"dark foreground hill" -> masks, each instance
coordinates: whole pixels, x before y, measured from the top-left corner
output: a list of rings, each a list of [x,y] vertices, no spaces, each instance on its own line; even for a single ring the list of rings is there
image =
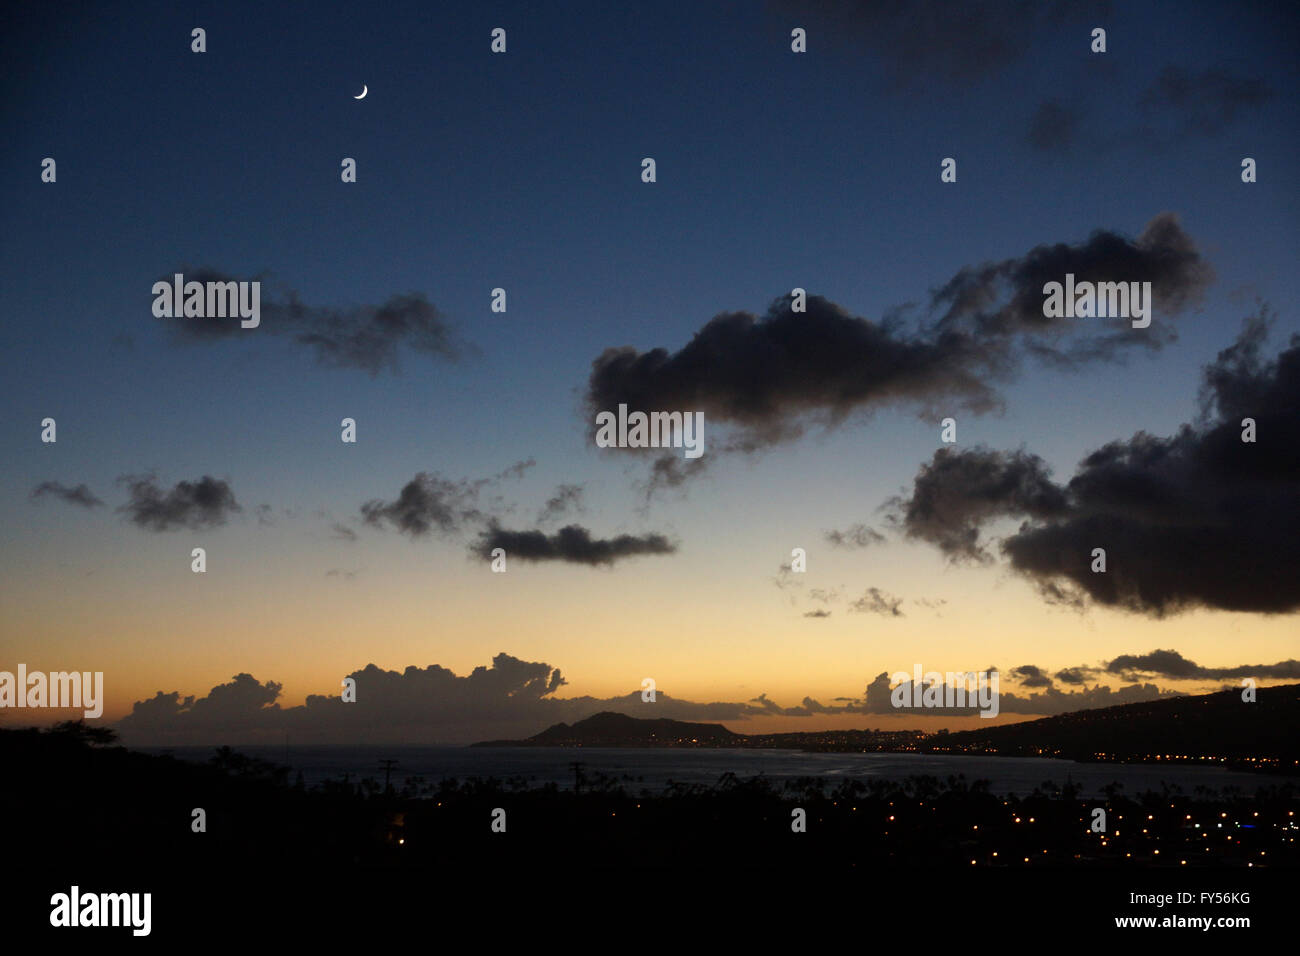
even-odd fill
[[[1300,764],[1300,684],[1257,689],[1254,702],[1243,701],[1240,689],[1082,711],[1015,724],[965,731],[928,740],[930,750],[1020,756],[1038,755],[1087,760],[1213,763],[1295,771]]]
[[[1278,907],[1300,861],[1295,825],[1300,803],[1293,783],[1264,777],[1254,792],[1155,792],[1084,797],[1073,784],[1045,784],[1028,795],[998,795],[964,776],[854,779],[810,777],[780,781],[723,774],[715,785],[675,783],[655,793],[598,773],[576,780],[573,790],[523,779],[408,779],[383,787],[382,774],[303,787],[284,769],[220,747],[204,765],[112,747],[111,735],[75,728],[62,732],[0,730],[0,819],[4,824],[6,857],[22,870],[0,896],[6,939],[30,940],[39,931],[67,934],[49,923],[55,893],[152,893],[153,932],[165,939],[192,940],[195,926],[246,942],[252,930],[294,940],[316,928],[370,939],[397,920],[480,911],[491,919],[518,918],[521,903],[556,895],[535,919],[537,926],[575,906],[575,894],[594,911],[593,895],[611,889],[607,908],[621,915],[667,887],[691,900],[709,900],[721,880],[742,884],[750,874],[800,874],[800,881],[833,874],[816,897],[829,912],[857,913],[865,897],[892,913],[920,899],[930,919],[937,898],[946,914],[965,900],[972,922],[1010,900],[1053,905],[1051,931],[1122,913],[1134,886],[1168,885],[1176,870],[1179,889],[1249,890],[1252,921],[1260,914],[1265,869],[1292,871],[1276,875]],[[824,892],[856,879],[844,902],[832,901]],[[1098,808],[1113,822],[1102,832],[1088,826]]]

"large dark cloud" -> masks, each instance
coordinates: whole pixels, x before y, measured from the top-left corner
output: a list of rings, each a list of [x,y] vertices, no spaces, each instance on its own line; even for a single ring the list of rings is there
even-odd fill
[[[1049,518],[1065,514],[1068,508],[1065,492],[1051,481],[1047,467],[1039,457],[1021,451],[1006,453],[980,448],[962,450],[946,447],[938,449],[930,462],[921,466],[909,498],[890,502],[898,511],[890,517],[892,522],[901,526],[908,536],[935,544],[951,561],[993,561],[980,536],[981,526],[993,517],[1010,516]]]
[[[556,667],[499,653],[489,667],[479,666],[463,677],[437,664],[391,672],[372,664],[346,675],[356,682],[356,702],[343,703],[340,688],[328,695],[309,695],[302,706],[281,707],[282,684],[242,673],[201,697],[161,692],[136,704],[117,726],[129,744],[202,744],[283,743],[286,733],[294,743],[387,743],[419,741],[457,743],[496,738],[521,738],[561,721],[570,723],[603,711],[695,721],[742,721],[759,717],[807,717],[817,715],[912,714],[934,717],[934,710],[898,711],[891,705],[887,672],[871,681],[862,698],[838,697],[826,705],[808,696],[795,706],[781,706],[762,693],[746,701],[695,702],[672,697],[660,687],[652,704],[641,700],[640,675],[633,678],[638,687],[626,694],[607,698],[555,696],[567,682]],[[1172,696],[1175,692],[1138,682],[1115,690],[1103,684],[1070,693],[1053,689],[1025,696],[1002,690],[999,702],[1002,713],[1045,715]]]
[[[964,268],[934,293],[932,304],[944,310],[939,320],[939,329],[973,329],[982,337],[1004,337],[1021,331],[1034,334],[1025,344],[1035,355],[1069,365],[1115,358],[1122,346],[1140,346],[1154,350],[1174,338],[1174,329],[1167,319],[1197,302],[1214,274],[1174,214],[1166,212],[1153,217],[1134,240],[1112,231],[1098,230],[1083,243],[1040,245],[1021,257]],[[1133,329],[1130,319],[1065,319],[1044,317],[1044,284],[1063,281],[1069,272],[1079,282],[1150,282],[1153,299],[1151,326]],[[1065,350],[1055,347],[1055,338],[1082,328],[1084,333]],[[1091,334],[1092,327],[1114,327],[1104,334]]]
[[[1262,356],[1269,321],[1262,315],[1247,320],[1239,340],[1206,368],[1199,419],[1166,439],[1139,432],[1128,440],[1112,442],[1085,457],[1067,485],[1055,485],[1033,456],[977,449],[958,452],[942,448],[919,474],[911,498],[898,503],[898,520],[907,534],[932,542],[953,557],[983,555],[978,533],[985,522],[998,517],[1022,516],[1024,523],[1000,545],[1012,568],[1048,588],[1125,610],[1158,616],[1196,607],[1283,614],[1300,608],[1300,411],[1300,334],[1272,361]],[[1093,548],[1106,549],[1107,571],[1091,571]],[[1256,420],[1257,442],[1242,442],[1244,418]]]
[[[929,320],[911,328],[896,314],[880,322],[854,316],[821,296],[807,296],[806,312],[795,312],[792,295],[779,297],[762,317],[744,312],[721,313],[708,321],[681,350],[608,348],[593,361],[586,394],[589,430],[595,435],[594,415],[626,405],[630,411],[702,411],[711,428],[707,455],[690,463],[660,453],[650,471],[649,490],[680,485],[708,458],[732,452],[751,453],[801,436],[810,423],[830,428],[883,407],[906,404],[933,420],[961,409],[981,414],[1002,405],[993,383],[1013,376],[1028,354],[1068,366],[1115,359],[1126,347],[1157,348],[1176,335],[1168,318],[1198,300],[1211,272],[1172,213],[1155,215],[1136,239],[1101,230],[1082,243],[1038,246],[1023,256],[962,269],[930,295]],[[1151,281],[1155,313],[1150,328],[1133,329],[1129,319],[1071,319],[1043,317],[1044,283],[1063,280],[1069,272],[1079,281]],[[717,424],[730,427],[724,438],[718,438]]]
[[[922,402],[940,397],[960,399],[966,406],[986,411],[995,404],[990,390],[975,373],[982,351],[966,333],[954,332],[929,339],[903,334],[898,329],[853,316],[821,297],[809,296],[806,313],[794,313],[789,295],[777,300],[762,319],[745,312],[724,313],[711,320],[676,354],[660,348],[643,353],[629,347],[605,350],[593,363],[586,401],[592,413],[626,404],[633,411],[679,410],[704,411],[706,420],[739,425],[759,443],[768,443],[799,435],[801,415],[820,414],[835,422],[863,407],[907,400]]]
[[[1128,679],[1134,679],[1135,675],[1151,675],[1180,680],[1207,679],[1227,679],[1249,677],[1260,679],[1281,679],[1294,680],[1300,677],[1300,661],[1292,659],[1269,665],[1237,665],[1229,667],[1207,667],[1199,665],[1173,650],[1157,650],[1146,654],[1136,655],[1128,654],[1118,656],[1107,664],[1106,669],[1109,673],[1121,675]]]
[[[474,347],[462,341],[443,315],[420,292],[394,295],[380,305],[361,305],[346,307],[312,306],[304,303],[296,292],[290,292],[281,300],[270,296],[263,281],[260,302],[260,324],[254,329],[242,329],[238,320],[183,318],[163,319],[178,340],[207,341],[262,334],[289,336],[292,340],[313,350],[323,366],[360,368],[375,375],[386,369],[398,371],[403,350],[453,362],[476,351]],[[218,282],[240,281],[233,277],[208,268],[181,269],[185,281]],[[159,277],[161,281],[172,281],[172,274]]]
[[[37,500],[46,496],[52,496],[62,501],[89,509],[103,505],[102,501],[93,494],[86,484],[79,484],[75,487],[66,486],[56,481],[46,481],[39,484],[31,493],[31,500]]]
[[[219,731],[237,734],[271,726],[284,714],[276,701],[282,690],[282,685],[272,681],[262,684],[249,674],[240,673],[227,683],[213,687],[205,697],[197,698],[193,695],[182,698],[178,692],[157,692],[153,698],[135,702],[132,712],[119,723],[125,731],[149,734],[155,731],[180,729],[182,722],[185,727],[201,731]]]
[[[611,538],[593,538],[588,529],[578,525],[569,525],[550,535],[540,530],[513,531],[494,526],[482,532],[474,550],[480,557],[489,558],[494,549],[503,548],[508,559],[532,561],[555,561],[591,565],[611,565],[616,561],[635,556],[669,554],[677,552],[677,546],[661,534],[633,535],[624,534]]]
[[[675,698],[659,689],[654,703],[642,702],[638,676],[636,689],[623,696],[558,698],[554,695],[566,683],[559,670],[545,663],[525,661],[501,652],[488,667],[479,666],[463,677],[439,665],[390,672],[371,664],[348,675],[356,681],[356,702],[344,703],[339,695],[310,695],[302,706],[282,708],[278,702],[282,685],[241,674],[201,698],[161,692],[136,704],[118,726],[125,740],[137,745],[145,743],[237,743],[282,742],[286,733],[296,742],[410,742],[414,740],[461,743],[492,738],[522,738],[560,721],[572,722],[609,709],[633,715],[688,720],[733,721],[774,714],[789,716],[853,711],[856,705],[824,706],[806,697],[803,705],[783,709],[760,696],[757,702],[695,702]]]
[[[229,484],[224,480],[205,475],[195,481],[180,481],[170,490],[161,489],[153,475],[123,476],[119,480],[127,485],[129,501],[119,508],[136,525],[147,530],[158,532],[179,529],[202,530],[225,524],[230,515],[242,511]]]
[[[1055,682],[1076,686],[1085,686],[1089,681],[1096,682],[1109,675],[1131,682],[1139,682],[1151,677],[1159,677],[1175,681],[1203,681],[1250,677],[1260,680],[1294,680],[1300,677],[1300,661],[1292,659],[1270,664],[1206,667],[1189,660],[1175,650],[1157,650],[1141,654],[1120,654],[1103,667],[1084,665],[1060,669],[1052,676],[1036,665],[1028,664],[1014,668],[1008,673],[1026,687],[1052,687]]]

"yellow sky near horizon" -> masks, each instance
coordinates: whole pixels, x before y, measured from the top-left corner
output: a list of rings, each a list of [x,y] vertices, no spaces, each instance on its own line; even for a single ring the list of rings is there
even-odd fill
[[[680,571],[651,568],[637,589],[622,587],[618,576],[597,571],[575,582],[571,569],[529,568],[507,583],[478,568],[461,567],[455,577],[417,599],[413,581],[356,579],[298,594],[270,580],[191,575],[159,584],[151,603],[123,600],[109,579],[83,586],[78,602],[57,581],[4,605],[0,620],[0,669],[103,670],[107,677],[105,718],[118,717],[159,690],[199,696],[240,672],[284,684],[281,706],[300,705],[308,694],[337,695],[342,677],[369,664],[395,671],[438,664],[462,676],[501,653],[559,668],[567,681],[557,696],[615,697],[637,690],[643,677],[653,677],[661,693],[696,702],[745,701],[763,694],[784,707],[797,705],[806,695],[829,705],[835,697],[860,698],[867,684],[881,671],[1001,669],[1003,692],[1020,691],[1004,672],[1026,663],[1051,671],[1169,647],[1205,667],[1275,663],[1295,656],[1294,623],[1286,618],[1199,611],[1160,621],[1097,608],[1083,615],[1040,605],[1023,584],[980,569],[969,573],[988,582],[989,591],[962,596],[950,580],[943,591],[953,596],[939,611],[908,605],[903,617],[846,613],[842,601],[827,619],[802,618],[808,602],[791,607],[788,596],[767,581],[738,583],[732,594],[714,584],[694,595]],[[1214,680],[1179,682],[1155,677],[1158,686],[1193,692],[1217,687]],[[812,729],[822,718],[789,718]],[[556,579],[566,571],[570,586],[560,589]]]

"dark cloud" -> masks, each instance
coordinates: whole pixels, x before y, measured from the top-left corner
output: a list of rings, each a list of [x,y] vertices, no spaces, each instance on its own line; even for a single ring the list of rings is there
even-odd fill
[[[358,538],[356,531],[345,525],[335,522],[331,527],[331,537],[340,540],[346,541],[350,543],[355,542]]]
[[[475,482],[453,481],[436,474],[421,472],[405,485],[394,501],[371,500],[360,506],[363,520],[375,527],[382,527],[386,523],[413,537],[420,537],[435,531],[442,534],[449,534],[460,530],[467,522],[484,518],[484,514],[475,507],[479,488]]]
[[[1005,453],[978,447],[962,451],[946,447],[937,450],[930,462],[921,466],[909,499],[893,499],[889,504],[897,509],[889,521],[900,526],[908,536],[935,544],[952,562],[969,561],[986,563],[993,560],[980,537],[981,526],[991,518],[1004,515],[1046,518],[1064,514],[1068,507],[1065,493],[1050,480],[1048,468],[1039,457],[1022,452]]]
[[[1015,569],[1034,578],[1064,582],[1098,602],[1132,611],[1161,615],[1199,606],[1228,610],[1283,613],[1300,608],[1300,455],[1300,335],[1272,362],[1260,357],[1268,322],[1262,317],[1247,321],[1242,337],[1206,369],[1200,421],[1165,439],[1139,433],[1126,441],[1113,442],[1086,457],[1065,489],[1071,504],[1067,515],[1024,527],[1002,547]],[[1107,550],[1107,572],[1093,574],[1090,569],[1092,548]],[[1258,442],[1241,442],[1242,419],[1256,419]]]
[[[163,491],[152,475],[123,476],[118,480],[126,484],[130,500],[119,508],[135,525],[150,531],[160,532],[177,529],[202,530],[224,525],[231,514],[242,511],[229,484],[224,480],[205,475],[195,481],[179,481],[170,491]]]
[[[746,312],[723,312],[707,322],[680,351],[608,348],[593,361],[586,393],[589,432],[594,438],[596,414],[626,405],[630,411],[702,411],[711,429],[706,456],[690,461],[657,452],[646,485],[647,499],[657,490],[681,486],[720,454],[750,454],[801,437],[810,425],[833,428],[887,406],[907,405],[934,421],[959,409],[981,414],[1001,407],[1003,401],[992,383],[1013,377],[1028,355],[1068,368],[1118,358],[1126,348],[1156,349],[1176,336],[1169,317],[1196,302],[1210,279],[1210,270],[1172,213],[1155,215],[1135,241],[1110,231],[1098,231],[1083,243],[1038,246],[1021,257],[964,268],[930,295],[929,320],[909,328],[898,313],[880,323],[851,315],[840,306],[816,295],[806,297],[806,312],[796,312],[790,294],[776,299],[762,318]],[[1151,282],[1155,316],[1149,329],[1132,329],[1130,319],[1068,319],[1043,317],[1044,283],[1063,280],[1070,272],[1080,281]]]
[[[967,0],[959,5],[942,0],[778,0],[772,5],[791,25],[808,28],[810,48],[815,44],[849,47],[856,55],[867,54],[897,86],[943,83],[964,85],[998,73],[1027,54],[1046,30],[1072,29],[1109,12],[1109,2],[1069,3],[1058,0]]]
[[[1098,669],[1085,666],[1078,666],[1058,670],[1054,676],[1058,682],[1074,685],[1083,685],[1090,679],[1095,680],[1101,673]]]
[[[608,565],[629,557],[675,553],[678,547],[661,534],[638,536],[624,534],[606,539],[593,538],[587,529],[578,525],[567,525],[551,536],[540,530],[512,531],[494,526],[482,532],[473,552],[484,558],[490,558],[493,549],[504,548],[507,558],[530,561],[559,561],[593,566]]]
[[[528,662],[501,652],[488,667],[477,667],[465,677],[437,665],[388,672],[371,664],[346,676],[356,680],[356,702],[343,703],[340,686],[331,696],[309,695],[302,706],[283,708],[277,703],[282,686],[273,682],[261,683],[244,673],[200,698],[160,692],[150,699],[136,702],[131,713],[118,724],[124,739],[137,746],[151,741],[164,744],[282,742],[286,733],[295,741],[324,743],[409,742],[413,740],[461,743],[494,738],[517,738],[531,735],[555,723],[577,721],[603,711],[685,720],[734,721],[767,715],[806,716],[812,713],[854,712],[856,703],[826,707],[807,697],[801,706],[782,708],[761,695],[756,702],[694,702],[675,698],[659,689],[654,704],[643,703],[639,686],[624,696],[559,698],[554,695],[567,683],[559,670],[541,662]]]
[[[521,738],[562,721],[570,723],[603,711],[686,720],[741,722],[754,717],[909,713],[934,716],[935,710],[896,710],[891,706],[888,673],[879,674],[866,688],[864,698],[838,697],[829,706],[807,696],[797,705],[784,708],[762,693],[746,702],[698,702],[676,699],[659,688],[653,706],[642,701],[639,687],[622,696],[560,698],[555,695],[567,682],[556,667],[499,653],[488,667],[480,666],[464,677],[438,665],[389,672],[372,664],[348,674],[356,683],[357,701],[345,704],[340,698],[341,686],[329,695],[308,695],[304,705],[284,708],[279,703],[283,685],[273,681],[263,683],[244,672],[200,697],[161,692],[137,703],[117,727],[129,744],[282,744],[286,733],[297,743],[390,743],[416,740],[455,743],[497,738]],[[1115,690],[1103,685],[1069,693],[1054,689],[1023,696],[1001,691],[998,704],[1002,713],[1045,715],[1178,696],[1150,684],[1134,684]]]
[[[832,615],[831,611],[824,609],[818,609],[807,612],[804,612],[802,616],[808,618],[825,618]]]
[[[688,480],[702,475],[712,460],[707,454],[695,459],[686,459],[670,453],[658,455],[651,464],[647,477],[640,487],[647,505],[657,495],[667,490],[684,488]]]
[[[1021,453],[940,450],[918,476],[911,499],[900,502],[900,523],[908,534],[933,542],[953,558],[985,555],[978,537],[982,524],[996,517],[1023,517],[1024,523],[1000,545],[1012,568],[1037,583],[1053,586],[1064,600],[1089,600],[1132,612],[1160,616],[1196,607],[1282,614],[1300,608],[1300,455],[1300,334],[1272,361],[1261,355],[1269,324],[1266,313],[1248,319],[1238,340],[1205,369],[1200,418],[1166,439],[1139,432],[1128,440],[1112,442],[1085,457],[1067,485],[1053,484],[1038,459]],[[1103,574],[1091,571],[1093,548],[1105,549],[1108,567]],[[1243,418],[1256,420],[1257,442],[1242,442]]]
[[[268,504],[263,504],[258,506],[253,510],[259,526],[275,526],[275,521],[272,507]]]
[[[901,610],[903,599],[894,596],[875,587],[867,588],[863,596],[849,605],[849,612],[881,614],[885,616],[900,617],[905,616]]]
[[[1300,677],[1300,661],[1290,659],[1273,664],[1237,665],[1225,667],[1206,667],[1189,660],[1175,650],[1158,650],[1140,654],[1121,654],[1102,667],[1083,665],[1060,669],[1050,677],[1042,669],[1032,665],[1023,665],[1010,671],[1025,687],[1052,686],[1053,678],[1063,684],[1078,686],[1109,676],[1116,676],[1130,682],[1139,682],[1152,676],[1177,681],[1203,681],[1253,677],[1260,680],[1295,680]]]
[[[885,536],[871,528],[859,523],[850,526],[842,531],[838,530],[832,530],[825,532],[825,540],[833,546],[852,549],[857,548],[864,548],[874,544],[881,544],[887,540]]]
[[[272,334],[283,334],[286,330],[283,323],[277,325],[273,332],[266,322],[268,305],[264,277],[260,275],[241,280],[233,276],[208,267],[182,266],[165,275],[158,276],[156,281],[173,285],[176,272],[182,274],[184,282],[223,283],[246,281],[258,281],[262,283],[259,296],[259,311],[260,323],[255,331],[241,328],[240,318],[231,317],[222,319],[189,317],[155,318],[168,329],[174,342],[210,342],[235,337],[241,332],[245,335],[266,331]],[[181,304],[173,303],[173,315],[181,311]]]
[[[684,348],[673,354],[662,348],[640,353],[629,347],[606,350],[594,361],[586,398],[593,422],[595,413],[627,404],[631,411],[679,410],[704,411],[706,422],[728,423],[741,429],[751,450],[801,435],[804,416],[815,415],[835,424],[856,410],[901,401],[927,402],[942,397],[960,401],[966,407],[984,411],[995,406],[992,394],[975,373],[982,351],[969,336],[956,331],[930,339],[906,336],[897,329],[852,316],[820,296],[808,296],[806,313],[794,313],[789,295],[777,300],[762,319],[743,312],[720,314],[705,325]],[[675,484],[691,465],[663,465],[662,483]],[[712,440],[708,453],[717,454]]]
[[[1121,675],[1128,679],[1136,679],[1135,675],[1153,675],[1177,680],[1245,678],[1294,680],[1300,677],[1300,661],[1292,659],[1269,665],[1239,665],[1228,667],[1205,667],[1187,659],[1174,650],[1158,650],[1142,655],[1120,655],[1107,664],[1106,672]]]
[[[295,294],[285,306],[272,302],[263,304],[264,321],[290,320],[302,330],[293,334],[297,342],[314,348],[322,364],[363,369],[374,375],[386,367],[397,371],[399,353],[402,348],[452,361],[459,359],[467,350],[456,339],[444,318],[420,293],[393,296],[382,305],[342,309],[303,306]]]
[[[557,487],[556,491],[546,502],[537,519],[539,524],[562,517],[574,511],[582,512],[583,485],[575,484],[562,484]]]
[[[1139,98],[1139,105],[1152,117],[1170,118],[1176,124],[1175,133],[1211,136],[1216,135],[1238,120],[1242,115],[1258,108],[1272,99],[1274,92],[1263,79],[1240,76],[1222,67],[1212,67],[1197,71],[1190,71],[1178,66],[1165,66],[1153,85]]]
[[[276,702],[284,685],[271,681],[262,684],[248,673],[237,674],[229,683],[213,687],[205,697],[188,696],[182,699],[178,692],[165,693],[159,690],[152,699],[134,702],[132,712],[119,723],[124,732],[149,734],[166,729],[175,730],[182,727],[201,732],[229,733],[238,734],[275,726],[283,720],[284,712]]]
[[[260,302],[260,323],[255,330],[242,329],[238,320],[184,319],[173,318],[163,319],[177,340],[206,341],[261,334],[289,336],[292,340],[313,350],[321,364],[334,367],[363,369],[375,375],[386,369],[398,372],[401,354],[406,351],[454,362],[477,351],[459,338],[444,316],[421,293],[396,294],[380,305],[361,305],[348,307],[308,306],[292,291],[281,301],[270,296],[263,280]],[[181,268],[185,281],[216,282],[240,281],[233,277],[208,268]],[[173,273],[159,277],[159,281],[172,281]]]
[[[461,531],[466,524],[487,521],[489,516],[478,505],[479,495],[486,488],[506,478],[519,478],[536,463],[531,459],[517,463],[491,477],[473,480],[452,480],[435,473],[420,472],[400,490],[397,499],[390,501],[375,499],[364,503],[360,508],[363,521],[375,527],[389,525],[413,537],[422,537],[431,533],[450,535]]]
[[[1050,687],[1040,692],[1020,695],[1002,689],[1000,681],[998,699],[998,713],[1049,716],[1077,711],[1183,696],[1179,692],[1160,688],[1153,684],[1131,684],[1115,689],[1102,685],[1075,691],[1064,691]],[[893,707],[891,698],[890,673],[881,673],[868,685],[862,712],[874,714],[891,714],[972,716],[979,713],[978,707],[953,708]],[[913,701],[925,689],[924,679],[920,684],[912,683]],[[947,672],[943,672],[943,680],[947,681]]]
[[[1001,338],[1019,333],[1031,333],[1035,339],[1025,341],[1029,353],[1068,366],[1114,359],[1125,345],[1156,349],[1176,337],[1167,319],[1199,301],[1214,274],[1172,212],[1163,212],[1152,218],[1134,241],[1113,231],[1099,230],[1083,243],[1042,245],[1017,258],[962,269],[932,295],[931,307],[942,312],[937,327],[942,330],[967,329],[983,337]],[[1066,274],[1073,274],[1076,282],[1152,282],[1152,326],[1142,329],[1132,328],[1130,319],[1073,319],[1044,317],[1044,284],[1064,281]],[[1087,331],[1065,351],[1054,347],[1054,340],[1068,332],[1110,325],[1118,330],[1095,335]]]
[[[67,503],[81,506],[90,509],[104,504],[90,490],[86,484],[79,484],[74,488],[55,481],[44,481],[31,492],[31,500],[38,500],[45,496],[52,496]]]
[[[1035,665],[1022,665],[1013,669],[1009,672],[1019,680],[1024,687],[1051,687],[1053,683],[1050,677]]]

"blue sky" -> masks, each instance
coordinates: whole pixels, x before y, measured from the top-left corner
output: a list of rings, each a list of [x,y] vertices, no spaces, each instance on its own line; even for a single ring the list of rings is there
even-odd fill
[[[760,585],[800,541],[871,516],[935,450],[935,428],[902,405],[753,458],[724,460],[691,491],[640,510],[639,470],[588,446],[581,411],[590,364],[608,346],[679,349],[718,312],[756,313],[797,285],[869,320],[924,298],[965,266],[1022,256],[1041,243],[1080,243],[1098,228],[1133,237],[1159,212],[1174,211],[1217,276],[1199,305],[1176,318],[1180,339],[1162,351],[1067,374],[1027,361],[1001,390],[1004,414],[958,417],[962,443],[1031,448],[1064,479],[1088,450],[1143,429],[1164,436],[1192,418],[1200,373],[1263,298],[1276,310],[1275,344],[1297,330],[1296,21],[1281,5],[1125,4],[1105,13],[1043,20],[1014,55],[962,81],[943,75],[943,50],[904,68],[884,55],[890,37],[834,30],[796,4],[473,4],[457,11],[398,4],[142,4],[109,12],[58,3],[27,7],[6,33],[5,146],[1,153],[0,440],[9,451],[0,478],[10,621],[48,613],[22,604],[24,568],[109,568],[189,549],[124,525],[117,476],[155,469],[163,486],[209,474],[229,479],[245,511],[223,535],[239,535],[240,562],[309,562],[317,581],[327,567],[383,569],[441,552],[449,575],[466,575],[460,542],[414,546],[393,532],[369,532],[370,553],[329,538],[332,521],[356,522],[362,501],[391,498],[419,470],[477,479],[532,457],[536,468],[499,489],[518,509],[507,522],[524,527],[560,482],[587,484],[585,524],[601,534],[665,531],[682,542],[689,581],[705,567]],[[478,352],[454,364],[407,351],[398,372],[322,367],[310,351],[257,329],[216,343],[177,343],[149,310],[153,280],[185,268],[210,267],[326,308],[379,303],[398,293],[422,292]],[[1152,110],[1141,99],[1170,65],[1195,76],[1210,68],[1266,86],[1268,95],[1207,131],[1184,125],[1197,108]],[[1081,118],[1062,149],[1034,148],[1025,137],[1043,101],[1059,100]],[[110,507],[93,512],[28,499],[43,480],[88,484]],[[207,673],[228,674],[251,665],[208,657],[196,672],[177,658],[173,683],[201,693]],[[954,580],[931,555],[917,556],[913,588],[946,592]],[[505,635],[447,651],[462,667],[518,645]],[[115,582],[115,591],[147,601],[159,584],[139,569]],[[615,571],[628,588],[656,588],[647,560]],[[550,588],[589,588],[589,569],[562,568]],[[357,418],[360,444],[340,449],[338,421]],[[35,443],[44,416],[59,420],[58,446]],[[265,502],[279,517],[257,537],[252,508]],[[718,663],[692,689],[729,688]],[[1088,52],[1091,26],[1108,29],[1108,53]],[[790,29],[809,29],[809,53],[790,53]],[[35,651],[15,626],[3,641],[21,656]],[[489,53],[489,30],[507,28],[508,53]],[[1241,157],[1258,159],[1259,182],[1240,182]],[[958,182],[939,183],[939,161],[957,158]],[[341,158],[357,159],[358,182],[340,183]],[[489,311],[492,288],[508,290],[508,313]],[[191,27],[207,29],[207,53],[190,52]],[[44,156],[58,160],[57,184],[39,181]],[[582,631],[578,608],[548,627]],[[656,158],[658,182],[640,182],[644,156]],[[546,660],[601,651],[569,643]],[[852,564],[841,575],[851,581],[884,570]],[[866,662],[844,693],[876,673]],[[373,657],[363,643],[351,656],[358,667]],[[752,567],[736,554],[770,553]]]

